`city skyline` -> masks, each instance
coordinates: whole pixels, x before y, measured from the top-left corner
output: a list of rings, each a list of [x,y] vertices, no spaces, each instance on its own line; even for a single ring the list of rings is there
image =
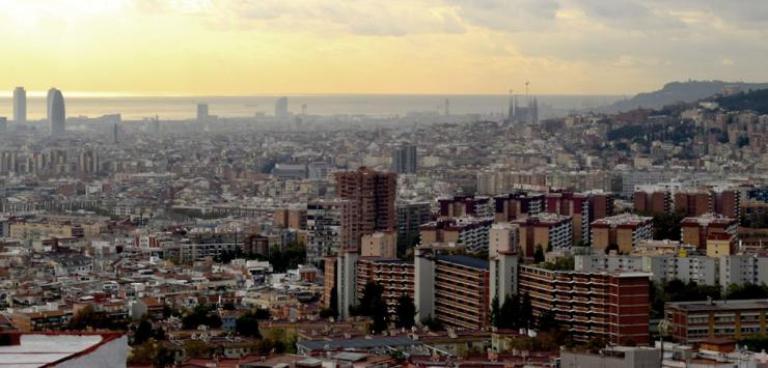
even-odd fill
[[[0,2],[0,41],[17,52],[15,57],[0,60],[0,66],[11,72],[0,75],[0,84],[5,91],[22,84],[30,91],[43,91],[53,85],[63,90],[96,95],[218,95],[391,93],[400,94],[500,94],[529,80],[535,94],[629,94],[656,89],[669,80],[709,79],[765,81],[765,73],[757,57],[765,52],[765,4],[754,0],[737,8],[716,2],[600,1],[489,1],[477,3],[456,0],[341,4],[325,1],[276,2],[192,1],[24,1],[4,0]]]

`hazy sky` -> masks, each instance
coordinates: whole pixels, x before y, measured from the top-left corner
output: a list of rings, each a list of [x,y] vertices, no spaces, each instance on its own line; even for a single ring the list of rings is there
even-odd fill
[[[504,93],[511,88],[521,91],[527,78],[533,93],[620,94],[656,89],[668,80],[709,79],[768,81],[768,0],[759,0],[391,0],[0,0],[0,89],[5,93],[18,84],[30,90],[44,90],[53,85],[66,91],[143,94],[204,94],[209,95],[315,93]]]

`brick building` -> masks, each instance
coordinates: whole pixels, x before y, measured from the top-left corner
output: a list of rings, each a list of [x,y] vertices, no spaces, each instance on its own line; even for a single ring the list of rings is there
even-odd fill
[[[649,296],[650,274],[633,272],[615,273],[599,272],[553,271],[529,265],[519,267],[519,293],[528,294],[531,298],[534,314],[537,318],[547,311],[554,312],[556,320],[563,324],[577,341],[588,341],[592,339],[601,339],[611,344],[626,344],[635,343],[639,345],[649,344],[648,328],[650,307]]]

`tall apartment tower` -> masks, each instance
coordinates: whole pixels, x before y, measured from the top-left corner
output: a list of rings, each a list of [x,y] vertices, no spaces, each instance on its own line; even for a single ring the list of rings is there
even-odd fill
[[[371,234],[377,231],[392,231],[396,229],[397,225],[395,202],[396,196],[397,174],[385,172],[378,172],[365,167],[362,167],[356,171],[352,171],[336,173],[336,194],[340,199],[349,200],[352,204],[348,244],[342,245],[352,249],[359,249],[361,236]]]
[[[47,114],[51,136],[57,137],[63,135],[66,129],[65,123],[66,119],[65,105],[63,96],[60,90],[52,88],[48,91],[47,98]]]
[[[206,121],[209,117],[209,107],[207,103],[198,103],[197,106],[197,111],[196,116],[198,121]]]
[[[26,92],[24,87],[16,87],[14,90],[13,95],[14,123],[25,123],[27,118],[27,113]]]
[[[288,101],[287,97],[281,97],[276,101],[275,106],[275,117],[278,119],[282,119],[280,120],[286,119],[289,117],[288,108]]]
[[[398,174],[415,173],[417,170],[417,150],[415,145],[403,145],[395,149],[392,154],[392,170]]]

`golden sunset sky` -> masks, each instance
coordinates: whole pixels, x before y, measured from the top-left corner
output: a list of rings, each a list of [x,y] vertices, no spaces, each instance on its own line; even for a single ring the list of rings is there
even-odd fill
[[[521,90],[524,80],[531,80],[531,93],[586,94],[626,94],[656,89],[669,80],[704,79],[768,81],[765,61],[768,51],[768,1],[758,0],[732,2],[712,0],[609,0],[389,0],[385,1],[343,0],[0,0],[0,90],[7,95],[17,84],[31,91],[43,91],[54,85],[70,94],[137,95],[235,95],[313,93],[385,93],[504,94],[511,88]]]

